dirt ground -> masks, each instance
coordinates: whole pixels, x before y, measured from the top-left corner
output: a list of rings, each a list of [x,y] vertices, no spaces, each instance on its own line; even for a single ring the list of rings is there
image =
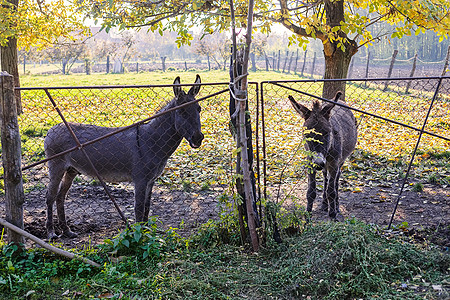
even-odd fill
[[[80,235],[74,239],[61,238],[57,241],[68,247],[83,247],[90,244],[97,244],[107,238],[111,238],[120,232],[125,226],[113,204],[106,194],[101,186],[75,182],[70,190],[66,203],[66,214],[69,225],[73,231]],[[437,244],[445,249],[450,249],[450,189],[432,185],[424,185],[424,192],[405,191],[400,200],[393,222],[393,228],[398,228],[420,240],[424,239]],[[210,219],[218,219],[219,209],[219,199],[229,188],[225,186],[217,186],[205,191],[172,189],[156,184],[152,198],[151,215],[157,216],[164,228],[178,228],[181,235],[187,235]],[[346,218],[354,217],[368,223],[373,223],[384,227],[388,225],[397,200],[400,187],[398,182],[388,186],[366,186],[357,192],[347,191],[340,192],[340,206],[342,215]],[[25,207],[25,230],[42,239],[46,238],[45,222],[46,218],[45,195],[45,187],[27,192]],[[127,218],[132,222],[134,221],[133,203],[133,190],[132,185],[109,185],[110,190],[117,203]],[[313,212],[313,221],[328,220],[327,214],[319,209],[321,198],[316,200]],[[306,205],[305,196],[305,184],[299,184],[295,191],[301,205]],[[0,215],[4,216],[4,201],[0,201]],[[269,194],[276,195],[275,189],[269,189]],[[57,235],[61,232],[56,227]]]

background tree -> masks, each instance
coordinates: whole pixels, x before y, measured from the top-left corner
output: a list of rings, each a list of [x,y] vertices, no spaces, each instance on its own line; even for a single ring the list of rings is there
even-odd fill
[[[109,73],[110,69],[110,57],[114,58],[119,48],[119,43],[111,41],[112,40],[96,39],[95,38],[89,42],[92,44],[93,58],[94,56],[97,61],[101,60],[106,59],[106,73]]]
[[[84,57],[88,49],[85,43],[67,42],[60,42],[46,48],[41,51],[43,53],[42,57],[60,68],[63,74],[69,74],[71,69],[75,63],[79,58]]]
[[[211,35],[201,34],[194,40],[193,47],[193,52],[199,55],[206,56],[208,63],[208,68],[211,69],[210,62],[211,58],[216,64],[218,69],[222,68],[221,67],[221,63],[217,56],[221,54],[220,49],[225,45],[221,43],[225,41],[225,40],[223,35],[219,34],[213,36]]]
[[[360,47],[370,44],[385,36],[392,39],[429,30],[436,32],[441,40],[448,37],[450,29],[450,2],[446,0],[424,0],[420,1],[400,0],[323,0],[289,1],[285,0],[273,1],[257,0],[255,4],[255,23],[262,32],[270,32],[273,23],[279,23],[292,32],[289,42],[304,45],[310,38],[320,40],[323,46],[325,61],[325,71],[324,78],[346,78],[351,59]],[[227,30],[230,26],[229,1],[212,1],[208,0],[184,2],[171,0],[171,1],[146,0],[138,1],[114,0],[101,2],[88,0],[80,0],[80,5],[89,16],[102,21],[102,25],[106,30],[116,26],[121,28],[149,26],[152,31],[172,30],[178,33],[177,44],[190,43],[192,36],[188,31],[195,25],[202,26],[204,32],[209,33]],[[246,28],[247,1],[241,0],[235,2],[237,27]],[[323,97],[331,98],[338,89],[345,90],[345,82],[329,82],[324,85]],[[376,32],[376,25],[380,22],[387,22],[393,25],[391,32]]]
[[[79,35],[86,35],[88,30],[83,24],[81,19],[76,11],[76,7],[68,4],[63,0],[55,0],[51,1],[39,0],[0,0],[0,42],[1,70],[6,71],[14,76],[15,84],[16,87],[20,86],[18,67],[18,63],[17,50],[23,48],[28,49],[32,47],[42,48],[54,42],[61,37],[73,40]],[[19,111],[21,111],[20,97],[20,93],[17,93],[18,99],[17,103]]]

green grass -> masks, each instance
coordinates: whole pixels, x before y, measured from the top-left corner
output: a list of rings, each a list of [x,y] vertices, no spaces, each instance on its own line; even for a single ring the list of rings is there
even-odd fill
[[[105,265],[101,271],[76,261],[66,261],[41,250],[32,250],[18,257],[13,257],[12,247],[4,247],[0,261],[0,299],[21,299],[28,295],[29,299],[62,299],[102,297],[129,299],[141,298],[150,299],[363,299],[444,299],[449,296],[449,277],[450,258],[448,254],[439,252],[431,247],[411,244],[405,240],[354,220],[341,223],[320,223],[307,226],[300,234],[285,236],[282,244],[269,243],[257,254],[249,253],[245,248],[224,242],[224,234],[217,234],[221,227],[211,224],[189,240],[177,238],[173,233],[165,234],[153,226],[144,229],[140,227],[125,233],[101,247],[84,250],[82,254]]]
[[[207,71],[200,70],[198,71],[167,71],[169,72],[156,71],[149,73],[138,73],[108,74],[98,73],[91,75],[80,74],[64,75],[60,74],[54,75],[22,75],[20,78],[22,87],[54,87],[105,85],[149,85],[172,84],[177,75],[181,77],[181,83],[194,83],[196,74],[200,74],[203,83],[224,82],[229,82],[229,75],[228,71],[217,71],[219,70]],[[248,80],[256,82],[273,79],[282,80],[299,79],[300,77],[294,74],[284,74],[280,72],[273,72],[258,71],[256,72],[250,72]]]

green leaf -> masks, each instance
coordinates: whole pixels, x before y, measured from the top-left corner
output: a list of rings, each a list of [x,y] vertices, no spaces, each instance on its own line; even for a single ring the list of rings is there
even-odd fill
[[[141,231],[135,230],[134,233],[134,238],[135,242],[139,242],[140,238],[141,240],[142,235]]]
[[[122,240],[121,242],[125,247],[129,248],[130,244],[131,243],[127,240]]]

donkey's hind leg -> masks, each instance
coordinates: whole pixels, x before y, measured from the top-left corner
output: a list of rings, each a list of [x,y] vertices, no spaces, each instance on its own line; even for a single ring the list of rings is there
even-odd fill
[[[328,178],[328,174],[326,168],[324,168],[323,171],[323,197],[322,201],[321,210],[324,211],[328,212],[329,208],[329,204],[327,198],[327,194]]]
[[[310,213],[312,212],[313,204],[314,201],[316,197],[316,171],[315,169],[311,169],[308,173],[308,180],[307,199],[307,212]]]
[[[50,181],[47,190],[46,194],[47,216],[46,224],[47,236],[48,239],[51,240],[57,237],[54,231],[53,212],[53,206],[57,197],[58,192],[61,181],[65,173],[65,171],[63,167],[63,163],[59,162],[57,158],[48,162],[49,172],[49,177]]]
[[[71,186],[74,179],[78,173],[74,168],[69,168],[64,175],[61,182],[60,188],[57,195],[56,200],[57,212],[60,226],[63,232],[63,236],[71,238],[74,238],[78,236],[76,233],[72,232],[67,224],[65,216],[65,211],[64,204],[67,193]]]

